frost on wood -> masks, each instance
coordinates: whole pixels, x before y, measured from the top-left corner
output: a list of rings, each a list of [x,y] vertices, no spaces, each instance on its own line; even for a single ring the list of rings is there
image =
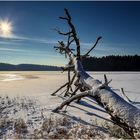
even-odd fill
[[[111,117],[111,120],[116,124],[120,126],[130,135],[134,138],[137,138],[140,133],[140,109],[139,109],[132,104],[132,103],[125,100],[112,90],[108,85],[111,81],[108,81],[106,75],[104,75],[105,81],[104,83],[90,76],[84,69],[81,62],[83,57],[87,57],[89,54],[91,50],[93,50],[101,37],[98,37],[96,42],[94,46],[84,55],[80,55],[80,42],[77,36],[75,28],[73,24],[72,25],[71,17],[67,9],[65,9],[65,11],[66,17],[60,17],[61,19],[66,20],[69,26],[71,32],[65,33],[60,32],[62,31],[58,31],[59,34],[66,36],[68,36],[68,43],[66,44],[59,43],[60,46],[56,49],[63,51],[69,58],[69,64],[62,70],[67,70],[68,72],[68,83],[61,87],[59,88],[61,89],[65,86],[67,86],[67,94],[72,85],[74,80],[72,81],[69,76],[70,71],[73,71],[76,79],[74,83],[75,86],[77,90],[73,92],[70,93],[71,97],[65,101],[59,106],[53,111],[58,111],[64,107],[65,105],[69,105],[72,101],[83,98],[81,97],[89,96],[95,99],[106,111]],[[71,40],[74,41],[77,48],[77,54],[74,54],[73,50],[69,49],[70,45],[69,41]],[[82,92],[76,95],[75,95],[78,90],[82,91]],[[57,93],[59,90],[58,88]]]

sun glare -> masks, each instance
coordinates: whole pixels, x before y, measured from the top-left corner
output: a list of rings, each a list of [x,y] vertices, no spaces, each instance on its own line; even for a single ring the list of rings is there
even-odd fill
[[[12,35],[12,23],[10,21],[4,20],[0,20],[0,36],[3,37],[11,37]]]

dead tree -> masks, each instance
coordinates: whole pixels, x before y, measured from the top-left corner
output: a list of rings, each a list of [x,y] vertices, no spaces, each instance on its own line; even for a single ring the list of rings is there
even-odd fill
[[[111,89],[108,84],[112,81],[111,80],[109,82],[105,74],[104,76],[105,82],[103,83],[100,81],[90,76],[84,69],[82,65],[81,60],[82,57],[86,57],[92,50],[96,45],[101,37],[98,38],[95,44],[85,55],[81,55],[80,52],[80,43],[78,38],[76,32],[74,25],[72,24],[71,17],[67,9],[65,9],[65,17],[60,17],[60,19],[65,20],[67,21],[69,28],[70,26],[70,31],[66,33],[62,33],[61,31],[58,31],[59,34],[66,36],[68,36],[69,42],[71,38],[71,42],[75,42],[77,49],[77,54],[74,54],[69,45],[60,44],[59,50],[64,51],[69,58],[69,64],[63,69],[72,70],[73,69],[76,80],[74,84],[76,88],[71,94],[71,97],[65,101],[59,106],[55,109],[53,110],[56,112],[60,110],[65,106],[69,105],[72,101],[80,99],[86,96],[89,96],[93,98],[96,102],[102,106],[111,117],[111,120],[116,124],[120,126],[130,135],[134,138],[137,138],[140,133],[140,109],[139,109],[132,104],[132,103],[125,100]],[[68,83],[64,84],[60,89],[64,87],[72,84],[74,80],[69,79]],[[75,93],[80,89],[81,93],[75,95]],[[69,51],[67,51],[67,46],[68,48]],[[72,43],[68,43],[66,44],[70,44]]]
[[[66,88],[63,93],[65,93],[64,96],[71,95],[71,96],[75,95],[78,90],[83,90],[83,87],[78,83],[77,85],[73,84],[75,85],[75,89],[73,92],[72,85],[75,79],[76,75],[74,69],[74,67],[72,63],[72,55],[76,57],[77,59],[81,59],[86,57],[90,55],[88,54],[95,48],[98,43],[98,42],[101,38],[102,37],[98,37],[95,43],[88,52],[83,55],[80,55],[80,43],[78,38],[77,35],[74,25],[72,24],[71,17],[67,9],[65,9],[65,11],[66,17],[59,17],[60,19],[65,20],[66,20],[70,28],[70,31],[69,31],[65,33],[61,32],[59,29],[55,29],[55,31],[59,32],[57,33],[64,36],[67,36],[67,44],[66,44],[62,41],[58,41],[59,46],[55,46],[54,48],[59,51],[60,54],[65,54],[65,58],[66,57],[68,56],[70,60],[68,65],[64,66],[66,67],[61,67],[63,71],[67,71],[68,73],[68,82],[67,82],[54,92],[50,95],[55,96],[57,92],[64,88]],[[74,41],[77,47],[77,54],[74,54],[74,49],[70,49],[70,46]],[[72,78],[71,80],[70,76],[70,72],[73,71],[74,73],[73,77]],[[77,80],[76,81],[77,83]]]

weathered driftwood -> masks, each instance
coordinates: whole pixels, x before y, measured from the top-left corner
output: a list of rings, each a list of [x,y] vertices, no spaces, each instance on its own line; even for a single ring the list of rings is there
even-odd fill
[[[82,93],[80,93],[71,97],[71,98],[65,101],[59,106],[54,110],[57,111],[61,109],[66,105],[69,105],[72,101],[86,96],[90,96],[94,98],[107,112],[110,115],[113,122],[120,126],[133,137],[135,136],[134,134],[138,133],[140,130],[140,109],[139,109],[128,102],[121,97],[112,90],[111,90],[109,86],[106,86],[106,84],[100,82],[100,81],[93,78],[87,73],[84,70],[80,61],[75,59],[74,61],[75,69],[77,76],[80,76],[80,80],[83,84],[85,87],[89,88],[89,90]]]
[[[81,61],[82,54],[81,56],[80,51],[80,43],[78,38],[77,37],[76,31],[74,25],[72,24],[71,17],[67,9],[65,9],[65,11],[66,17],[60,17],[61,19],[66,20],[71,30],[67,33],[63,33],[60,31],[58,31],[59,34],[67,36],[68,34],[68,42],[66,46],[64,43],[58,43],[61,45],[57,48],[62,51],[60,52],[65,52],[66,54],[69,58],[69,63],[66,67],[67,70],[70,70],[70,68],[73,68],[76,78],[76,80],[74,84],[76,88],[75,89],[71,94],[72,97],[65,101],[59,106],[55,109],[54,110],[54,111],[58,111],[63,108],[63,107],[68,105],[74,100],[80,99],[86,96],[90,96],[96,100],[106,111],[111,117],[111,120],[115,123],[120,126],[134,138],[139,134],[140,134],[140,109],[139,109],[132,104],[132,103],[127,100],[129,99],[125,100],[111,89],[108,85],[111,81],[112,80],[108,81],[106,75],[104,75],[105,82],[103,84],[101,81],[97,80],[92,77],[84,70]],[[70,40],[74,41],[77,47],[77,55],[74,54],[71,49],[67,49],[70,47],[69,42]],[[71,86],[74,81],[75,80],[70,80],[69,74],[68,77],[68,83],[64,84],[60,89],[61,89],[66,86],[69,90],[71,88],[67,86]],[[96,45],[100,38],[99,36],[95,44],[84,56],[87,56],[90,52]],[[75,95],[78,90],[82,91],[80,93],[76,95]]]

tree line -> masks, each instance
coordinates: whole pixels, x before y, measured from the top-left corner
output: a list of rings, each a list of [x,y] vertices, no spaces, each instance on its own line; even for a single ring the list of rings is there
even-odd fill
[[[61,68],[60,67],[54,66],[43,65],[29,64],[22,64],[16,65],[4,63],[0,63],[0,71],[58,71],[59,70],[60,72]]]
[[[130,56],[132,55],[122,56],[118,56],[120,55],[116,56],[110,55],[111,56],[106,56],[98,58],[96,57],[90,57],[82,58],[83,68],[84,66],[85,70],[90,71],[140,71],[140,56],[136,55]]]
[[[109,55],[111,56],[97,57],[90,57],[82,58],[82,63],[85,70],[90,71],[140,71],[140,56],[136,55],[130,56],[132,55],[124,56],[117,56]],[[22,64],[16,65],[4,63],[0,63],[0,71],[60,71],[61,69],[60,67],[54,66],[43,65],[27,64]]]

